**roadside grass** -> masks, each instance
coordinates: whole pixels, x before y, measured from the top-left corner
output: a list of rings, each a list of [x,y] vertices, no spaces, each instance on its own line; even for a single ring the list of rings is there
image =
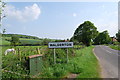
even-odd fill
[[[70,74],[78,74],[77,78],[100,78],[100,68],[98,62],[98,61],[94,55],[92,51],[92,48],[93,50],[94,46],[89,46],[91,47],[86,47],[82,49],[76,50],[75,51],[75,55],[74,57],[70,57],[69,59],[69,63],[57,64],[53,64],[55,65],[45,67],[44,71],[43,71],[42,75],[39,75],[43,78],[64,78],[68,76]]]
[[[92,48],[93,50],[94,46],[89,46],[91,47],[87,47],[83,49],[76,51],[77,56],[79,56],[79,58],[75,58],[75,60],[73,60],[79,62],[79,66],[83,69],[81,73],[79,74],[77,78],[100,78],[100,69],[98,61],[96,57],[94,56]]]
[[[109,45],[109,47],[116,50],[120,50],[120,49],[119,45]]]

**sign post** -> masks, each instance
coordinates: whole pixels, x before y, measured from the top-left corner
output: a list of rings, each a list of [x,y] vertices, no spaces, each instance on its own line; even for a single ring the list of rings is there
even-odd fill
[[[69,60],[68,57],[68,47],[67,49],[67,64]]]
[[[54,50],[54,64],[56,64],[56,58],[55,47]]]
[[[48,48],[53,48],[54,50],[54,64],[56,64],[56,57],[55,48],[67,48],[67,54],[65,55],[67,55],[66,59],[67,57],[67,64],[69,60],[68,57],[68,48],[72,48],[73,46],[73,42],[49,42],[48,44]]]

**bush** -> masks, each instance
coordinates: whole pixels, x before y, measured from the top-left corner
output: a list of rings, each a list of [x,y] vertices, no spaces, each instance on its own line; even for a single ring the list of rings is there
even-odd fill
[[[120,43],[116,41],[117,42],[113,42],[114,45],[119,45]]]

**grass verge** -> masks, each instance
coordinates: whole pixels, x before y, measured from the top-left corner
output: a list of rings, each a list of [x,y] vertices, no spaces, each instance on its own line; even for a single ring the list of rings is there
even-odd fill
[[[56,64],[48,67],[48,65],[43,72],[44,73],[40,76],[43,78],[63,78],[69,75],[70,74],[78,74],[77,78],[100,78],[100,69],[99,64],[97,59],[93,53],[92,50],[94,47],[95,46],[89,46],[91,47],[86,47],[82,49],[76,50],[75,49],[75,53],[76,53],[74,57],[69,58],[69,63],[67,64],[68,63]]]
[[[76,51],[77,55],[78,56],[80,57],[75,58],[74,62],[75,61],[79,63],[79,67],[80,65],[83,70],[78,76],[77,78],[100,78],[100,67],[97,59],[93,53],[92,48],[93,50],[94,46],[89,46],[91,47],[87,47],[81,50]]]
[[[109,45],[109,47],[116,50],[120,50],[120,47],[117,45]]]

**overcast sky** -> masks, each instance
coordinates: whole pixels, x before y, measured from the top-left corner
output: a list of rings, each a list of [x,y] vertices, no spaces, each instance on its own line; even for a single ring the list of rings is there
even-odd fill
[[[5,28],[7,33],[23,34],[37,36],[41,38],[63,39],[71,38],[73,35],[76,28],[85,21],[91,21],[97,28],[97,30],[101,32],[107,29],[110,35],[111,36],[115,36],[118,30],[118,3],[116,2],[9,2],[6,7],[5,12],[7,15],[7,17],[3,19],[3,28]]]

